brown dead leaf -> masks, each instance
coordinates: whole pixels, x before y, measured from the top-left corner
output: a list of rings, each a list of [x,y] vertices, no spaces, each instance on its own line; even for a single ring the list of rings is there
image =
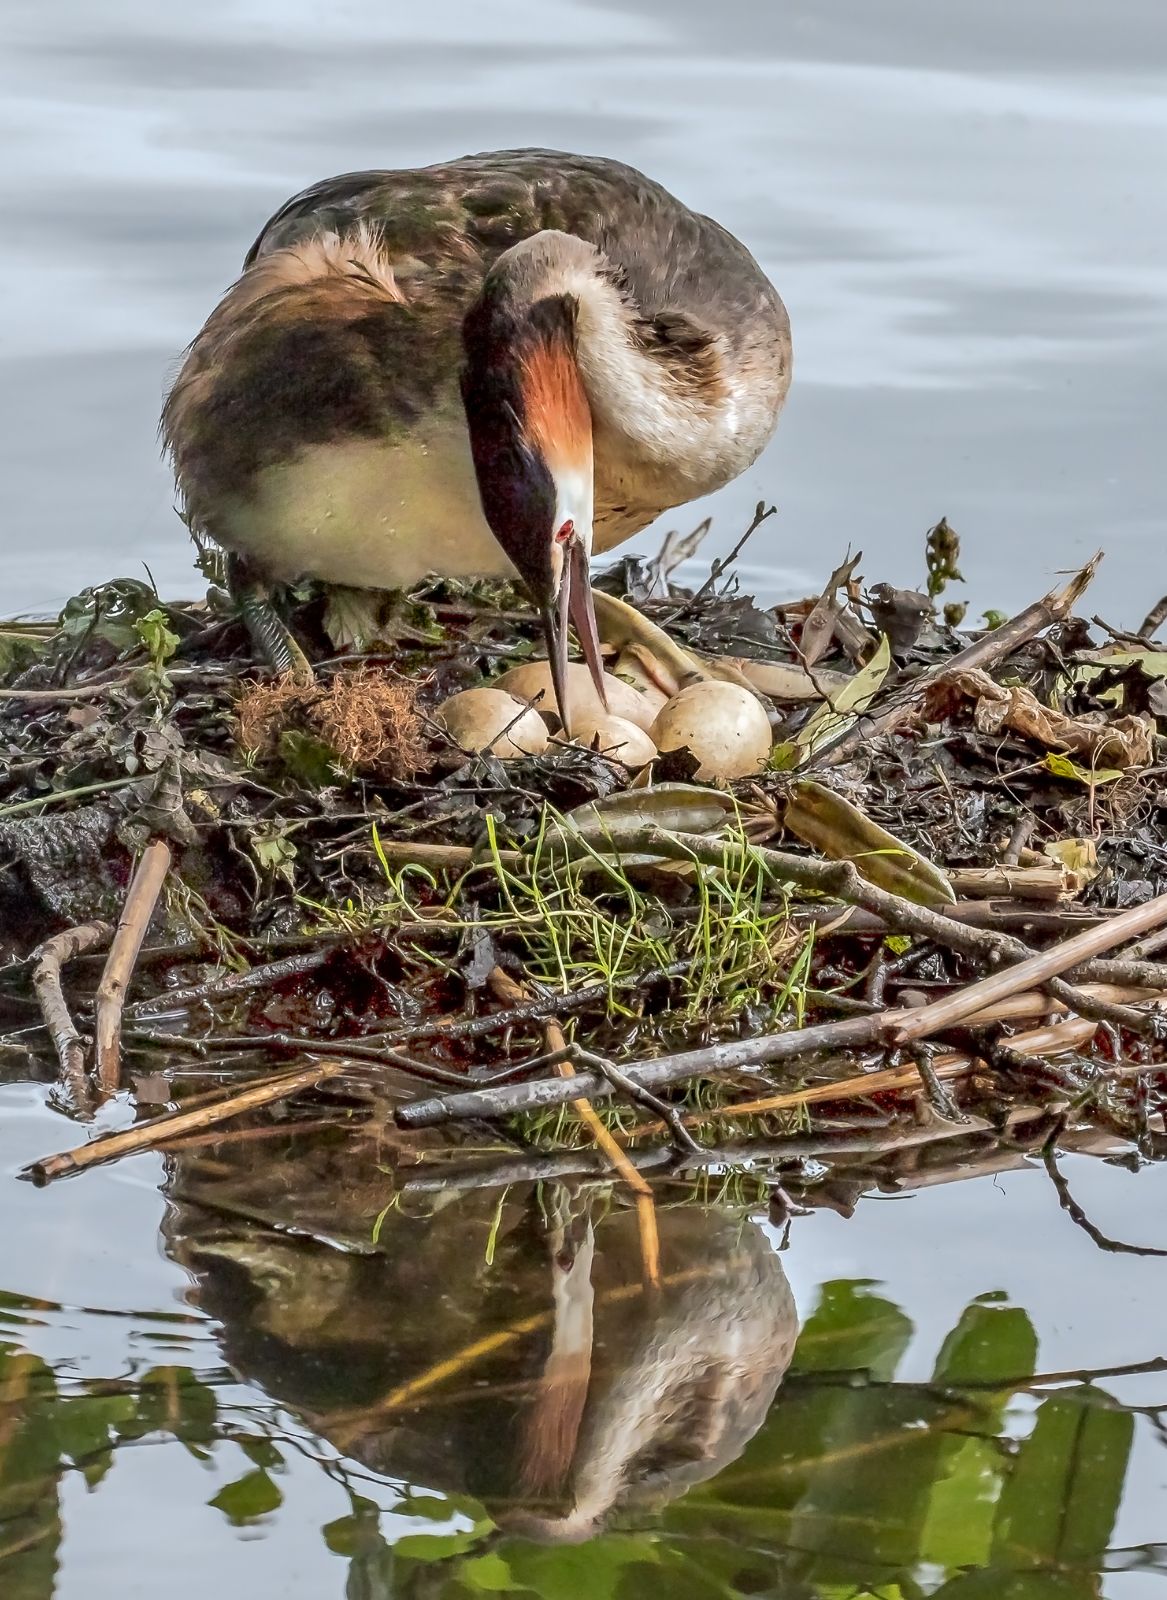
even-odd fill
[[[1007,728],[1049,749],[1069,752],[1086,758],[1091,765],[1124,768],[1150,765],[1152,758],[1152,726],[1140,716],[1126,716],[1109,721],[1073,718],[1042,704],[1030,690],[1017,685],[1003,686],[996,683],[983,671],[975,669],[950,674],[939,680],[929,702],[929,714],[935,714],[955,694],[975,702],[972,721],[979,732],[992,736]]]

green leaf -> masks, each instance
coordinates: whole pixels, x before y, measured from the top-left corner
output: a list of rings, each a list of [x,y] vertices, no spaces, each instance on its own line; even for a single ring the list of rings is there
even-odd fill
[[[998,1444],[991,1438],[973,1437],[965,1439],[945,1438],[920,1538],[920,1560],[934,1564],[950,1572],[987,1563],[991,1546],[994,1516],[1005,1470],[1005,1459]]]
[[[151,668],[155,675],[161,676],[163,669],[178,647],[181,638],[167,627],[167,614],[156,607],[134,624],[134,631],[151,655]]]
[[[485,1526],[476,1526],[472,1529],[444,1534],[407,1534],[396,1540],[392,1547],[397,1555],[420,1561],[437,1562],[470,1551],[483,1539],[493,1526],[492,1522]]]
[[[282,1504],[283,1495],[265,1470],[258,1469],[225,1486],[208,1503],[222,1511],[234,1526],[244,1526],[275,1511]]]
[[[875,1377],[890,1381],[913,1332],[913,1324],[897,1305],[869,1292],[873,1280],[832,1280],[821,1285],[819,1303],[802,1329],[791,1365],[792,1372],[868,1371]]]
[[[628,1593],[628,1586],[620,1583],[628,1569],[661,1562],[662,1554],[658,1547],[641,1538],[625,1534],[604,1534],[585,1544],[543,1548],[526,1541],[508,1541],[499,1547],[516,1586],[531,1590],[543,1600],[617,1600],[617,1595]],[[643,1572],[637,1572],[637,1593],[640,1589]]]
[[[1111,666],[1121,668],[1129,667],[1137,662],[1145,674],[1150,677],[1167,677],[1167,651],[1144,650],[1097,655],[1091,658],[1093,663],[1101,667]]]
[[[197,1380],[187,1367],[168,1366],[151,1369],[142,1379],[132,1436],[139,1437],[146,1432],[167,1431],[185,1444],[207,1444],[214,1440],[218,1409],[214,1391]],[[124,1428],[119,1428],[123,1436],[129,1436]]]
[[[497,1593],[530,1587],[514,1581],[505,1560],[495,1550],[480,1556],[474,1557],[460,1564],[457,1571],[458,1582],[473,1592]]]
[[[1122,770],[1109,768],[1087,769],[1078,765],[1065,755],[1055,752],[1047,752],[1043,765],[1054,775],[1090,786],[1097,786],[1115,781],[1125,776]]]
[[[805,752],[797,742],[783,741],[774,745],[766,764],[768,771],[787,771],[796,769],[802,762]]]
[[[957,1386],[963,1383],[979,1384],[1027,1378],[1034,1373],[1038,1346],[1037,1336],[1026,1312],[1020,1307],[1004,1307],[975,1302],[965,1308],[957,1325],[946,1338],[938,1355],[933,1378],[938,1383]]]
[[[1088,1384],[1047,1398],[1040,1407],[1032,1434],[1024,1441],[1002,1493],[994,1529],[993,1562],[1006,1568],[1023,1569],[1055,1564],[1096,1566],[1107,1548],[1121,1499],[1135,1423],[1130,1413],[1115,1409],[1109,1396]]]
[[[270,1440],[259,1435],[247,1436],[235,1435],[235,1441],[247,1456],[256,1466],[268,1471],[280,1471],[285,1465],[285,1458],[277,1446]]]
[[[956,897],[946,874],[914,848],[895,838],[842,796],[812,780],[801,780],[792,785],[783,814],[784,826],[830,859],[851,861],[862,876],[878,886],[920,904],[937,907],[952,904]]]
[[[830,693],[826,704],[818,709],[796,736],[797,746],[810,753],[843,731],[855,720],[849,713],[865,710],[885,679],[891,663],[890,642],[884,634],[876,651],[869,662],[854,675],[843,689]]]

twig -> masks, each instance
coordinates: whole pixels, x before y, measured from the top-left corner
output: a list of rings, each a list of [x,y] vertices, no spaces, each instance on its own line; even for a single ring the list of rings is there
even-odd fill
[[[95,1018],[96,1072],[102,1089],[110,1093],[117,1089],[120,1076],[120,1038],[122,1006],[144,936],[171,862],[170,848],[162,839],[154,839],[144,850],[132,877],[111,949],[96,995]]]
[[[915,1046],[911,1053],[933,1109],[939,1116],[951,1123],[968,1123],[969,1119],[944,1088],[937,1073],[931,1052],[927,1045],[920,1043]]]
[[[1056,1164],[1056,1133],[1045,1145],[1042,1151],[1042,1157],[1048,1173],[1055,1186],[1061,1206],[1076,1224],[1086,1232],[1099,1248],[1109,1252],[1154,1257],[1167,1257],[1167,1249],[1134,1245],[1111,1239],[1105,1235],[1091,1222],[1082,1208],[1073,1198],[1066,1179]]]
[[[1012,830],[1000,863],[1007,867],[1017,867],[1021,852],[1028,844],[1038,820],[1032,812],[1026,812],[1018,819]]]
[[[465,871],[475,868],[492,868],[494,863],[491,852],[467,846],[430,844],[405,840],[391,840],[379,837],[381,852],[389,862],[420,865],[433,868]],[[526,860],[521,851],[501,850],[497,853],[502,864],[510,868],[520,868]]]
[[[639,1173],[587,1100],[572,1101],[572,1108],[588,1128],[598,1148],[636,1196],[643,1268],[646,1283],[657,1289],[660,1284],[660,1263],[659,1240],[652,1189]],[[525,1001],[525,990],[497,965],[489,975],[488,982],[495,995],[514,1007]],[[567,1048],[565,1037],[558,1023],[549,1018],[544,1024],[544,1041],[547,1049],[557,1054]],[[574,1078],[575,1070],[570,1060],[559,1061],[555,1069],[562,1080]]]
[[[292,1075],[282,1074],[216,1103],[194,1110],[174,1113],[138,1124],[130,1130],[102,1137],[75,1149],[34,1162],[24,1169],[24,1174],[44,1183],[99,1163],[151,1148],[173,1136],[190,1133],[236,1115],[277,1101],[344,1072],[344,1063],[321,1062]]]
[[[947,873],[953,889],[959,898],[982,899],[1022,899],[1056,903],[1073,895],[1079,887],[1079,878],[1061,864],[1051,861],[1046,867],[1023,867],[1003,864],[997,867],[952,869]]]
[[[591,1065],[618,1088],[624,1091],[634,1102],[638,1102],[655,1111],[672,1134],[679,1150],[701,1154],[703,1147],[688,1132],[683,1118],[676,1108],[661,1100],[609,1060],[587,1051],[579,1050],[578,1058]]]
[[[1060,933],[1097,925],[1117,914],[1101,908],[1072,905],[1055,908],[1044,904],[1022,905],[1007,901],[958,901],[946,908],[945,914],[952,920],[971,926],[1026,936],[1038,933]],[[790,907],[790,918],[793,926],[802,929],[815,926],[818,940],[830,937],[872,937],[892,930],[886,920],[860,907],[826,903]]]
[[[640,1086],[651,1090],[692,1077],[709,1076],[778,1061],[795,1059],[815,1051],[845,1049],[875,1042],[891,1013],[879,1013],[809,1028],[720,1043],[650,1061],[630,1069],[629,1074]],[[557,1079],[541,1079],[515,1087],[475,1091],[398,1106],[395,1115],[399,1126],[412,1129],[439,1125],[451,1120],[497,1118],[566,1103],[570,1100],[607,1098],[616,1093],[613,1084],[602,1073],[590,1071],[578,1074],[569,1084]]]
[[[747,542],[762,523],[776,513],[776,506],[765,507],[765,501],[759,501],[756,506],[753,518],[749,526],[730,552],[725,558],[713,560],[709,577],[682,610],[682,614],[692,611],[715,586],[722,573],[734,563]]]
[[[125,777],[54,792],[28,800],[0,807],[0,820],[16,815],[35,808],[96,793],[111,792],[142,781],[140,777]]]
[[[916,1065],[877,1070],[829,1083],[684,1114],[684,1122],[691,1126],[749,1116],[761,1116],[806,1105],[862,1098],[879,1093],[893,1093],[903,1090],[918,1090],[925,1085]],[[964,1076],[978,1065],[977,1060],[963,1053],[951,1053],[932,1059],[932,1071],[937,1078],[949,1079]],[[663,1123],[638,1126],[627,1137],[638,1138],[663,1131]]]
[[[1102,556],[1100,551],[1064,588],[1054,591],[955,655],[936,663],[895,696],[884,709],[874,714],[862,714],[854,725],[832,744],[826,745],[811,758],[811,767],[832,766],[848,758],[861,746],[897,727],[919,702],[930,685],[948,673],[990,666],[1002,660],[1045,628],[1067,616],[1092,580]]]
[[[63,1078],[80,1108],[88,1105],[85,1078],[84,1044],[71,1018],[61,987],[61,967],[84,952],[103,947],[114,934],[111,923],[99,920],[74,927],[47,940],[34,952],[35,966],[32,981],[46,1025],[56,1050]]]
[[[185,1042],[192,1048],[198,1045],[211,1052],[253,1052],[274,1051],[298,1054],[320,1054],[337,1056],[353,1063],[395,1068],[435,1084],[459,1088],[467,1082],[466,1075],[452,1073],[415,1060],[391,1048],[372,1048],[356,1040],[320,1040],[279,1033],[264,1035],[247,1035]],[[523,1063],[508,1070],[499,1077],[512,1078],[522,1071],[542,1063],[541,1057],[539,1062]],[[148,1043],[163,1042],[146,1030],[135,1030],[135,1037]]]
[[[18,700],[24,702],[47,702],[73,701],[99,697],[115,689],[128,686],[132,680],[128,677],[97,684],[88,684],[67,688],[0,689],[0,700]]]
[[[1161,895],[1112,919],[1107,923],[1082,933],[940,1001],[916,1010],[897,1026],[894,1037],[901,1044],[951,1026],[988,1005],[1026,988],[1036,987],[1130,937],[1157,926],[1167,919],[1167,895]],[[1060,986],[1056,997],[1077,1009],[1073,996]]]
[[[216,999],[262,987],[318,969],[329,960],[338,946],[329,943],[325,948],[318,948],[259,965],[241,973],[234,972],[199,984],[175,989],[125,1007],[122,1014],[125,1020],[142,1018],[156,1012],[185,1008],[206,1000]]]
[[[1150,610],[1138,630],[1138,637],[1145,640],[1150,640],[1167,618],[1167,596],[1163,596]]]
[[[504,1011],[470,1019],[460,1018],[440,1019],[430,1023],[390,1030],[388,1038],[402,1042],[438,1038],[445,1040],[471,1038],[505,1030],[521,1023],[573,1011],[608,998],[612,988],[635,989],[682,975],[693,966],[692,959],[685,959],[659,969],[654,969],[614,983],[597,983],[571,992],[526,998]],[[526,994],[519,986],[515,985],[516,993]]]

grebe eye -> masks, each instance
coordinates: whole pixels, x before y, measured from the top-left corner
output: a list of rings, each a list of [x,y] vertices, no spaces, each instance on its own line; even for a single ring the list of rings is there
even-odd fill
[[[574,523],[572,519],[567,519],[555,535],[555,541],[560,544],[565,544],[572,536],[574,532]]]

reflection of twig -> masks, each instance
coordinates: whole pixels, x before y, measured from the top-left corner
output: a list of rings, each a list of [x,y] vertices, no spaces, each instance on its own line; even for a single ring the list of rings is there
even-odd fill
[[[1066,1179],[1057,1166],[1055,1141],[1056,1133],[1043,1147],[1042,1156],[1048,1173],[1054,1184],[1062,1208],[1067,1211],[1073,1221],[1087,1233],[1099,1248],[1113,1253],[1127,1253],[1140,1256],[1167,1257],[1167,1249],[1135,1245],[1113,1240],[1106,1236],[1091,1222],[1082,1208],[1073,1198]]]

